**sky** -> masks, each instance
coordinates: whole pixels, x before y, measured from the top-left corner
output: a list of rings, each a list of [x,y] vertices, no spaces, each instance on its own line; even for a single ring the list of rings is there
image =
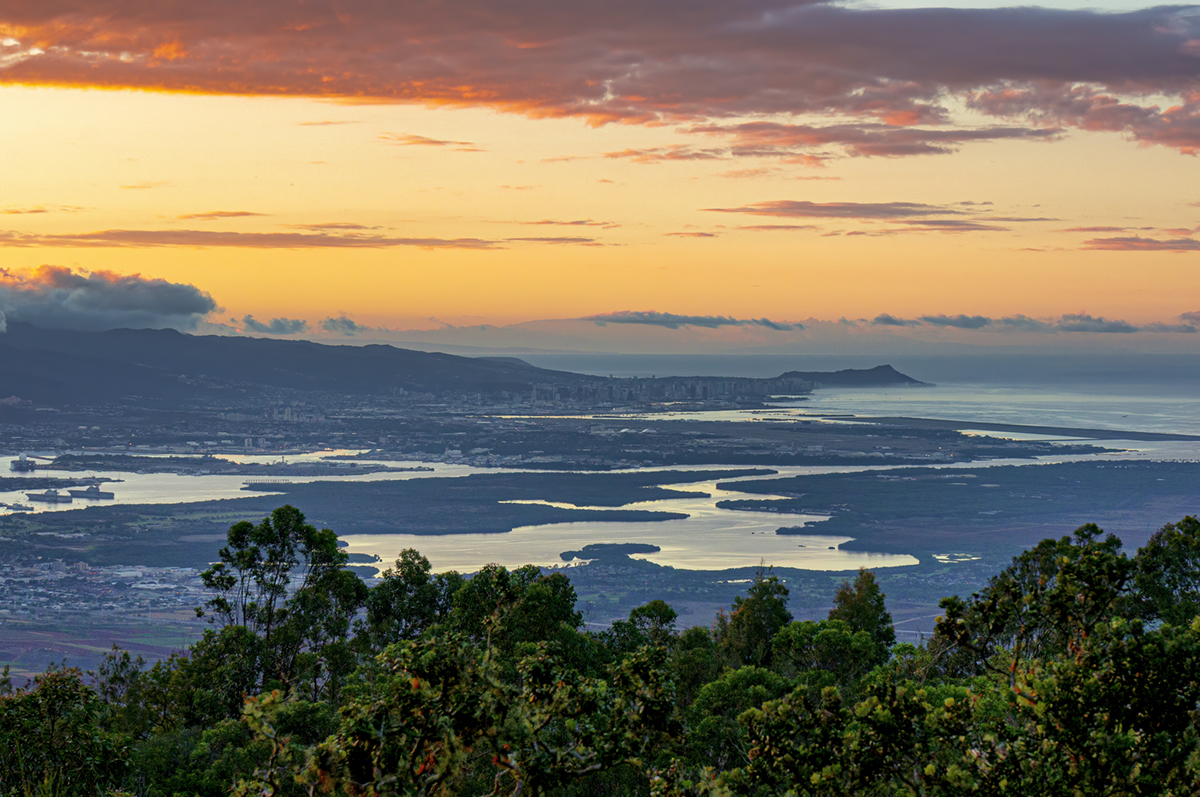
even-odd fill
[[[0,7],[0,309],[2,321],[82,329],[167,326],[195,332],[486,347],[610,351],[827,351],[891,345],[981,347],[1043,346],[1196,352],[1200,337],[1200,7],[1096,2],[1010,7],[961,0],[951,4],[676,0],[581,0],[316,1],[9,0]]]

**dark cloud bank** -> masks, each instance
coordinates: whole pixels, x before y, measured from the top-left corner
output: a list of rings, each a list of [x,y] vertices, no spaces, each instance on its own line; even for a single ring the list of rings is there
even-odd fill
[[[120,275],[105,271],[79,272],[59,266],[43,266],[31,271],[0,271],[0,330],[10,321],[28,322],[44,328],[95,331],[124,327],[194,329],[202,317],[219,308],[211,296],[193,285],[176,283],[134,275]]]

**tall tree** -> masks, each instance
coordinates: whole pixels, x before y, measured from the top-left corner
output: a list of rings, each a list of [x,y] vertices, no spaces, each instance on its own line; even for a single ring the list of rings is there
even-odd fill
[[[853,693],[856,682],[869,671],[887,660],[890,651],[879,643],[865,630],[853,630],[846,621],[834,619],[823,621],[794,621],[779,631],[773,642],[776,668],[812,686],[838,686],[846,697]]]
[[[773,655],[772,642],[778,631],[793,619],[788,607],[789,589],[768,569],[759,568],[746,595],[736,597],[728,616],[718,616],[717,631],[722,647],[734,666],[769,666]]]
[[[343,569],[349,556],[338,548],[336,533],[328,529],[318,530],[306,522],[302,512],[286,504],[256,525],[244,520],[231,526],[227,535],[227,545],[219,550],[220,561],[202,573],[203,583],[217,594],[196,611],[202,617],[206,610],[226,628],[243,627],[255,642],[260,688],[265,688],[271,678],[287,684],[296,680],[298,663],[306,664],[306,677],[313,672],[312,656],[301,659],[302,652],[321,656],[325,650],[341,659],[347,658],[338,651],[345,639],[350,621],[366,599],[367,589],[356,576]]]
[[[1013,676],[1022,660],[1049,658],[1073,650],[1099,626],[1114,618],[1124,606],[1135,563],[1124,555],[1120,539],[1088,523],[1069,537],[1044,540],[1032,549],[1015,557],[1011,566],[990,580],[988,586],[965,601],[956,596],[944,598],[940,604],[945,612],[934,633],[961,649],[975,653],[979,667],[990,666],[996,653],[1007,650],[1008,660],[1004,667]]]
[[[453,607],[454,595],[464,582],[462,576],[453,571],[442,574],[432,574],[430,561],[413,548],[402,550],[393,567],[383,571],[381,582],[372,588],[366,602],[367,615],[365,624],[359,631],[368,638],[369,646],[380,651],[393,642],[417,639],[435,624],[447,620]]]
[[[675,642],[675,626],[678,614],[671,606],[661,599],[656,599],[631,610],[628,619],[614,621],[606,635],[606,642],[615,654],[625,654],[645,645],[668,647]]]
[[[1200,520],[1188,515],[1180,521],[1165,526],[1153,535],[1137,554],[1134,581],[1141,614],[1150,619],[1158,619],[1174,625],[1188,625],[1200,612]]]
[[[864,631],[885,650],[895,644],[895,633],[891,614],[886,609],[885,596],[877,582],[873,572],[861,567],[854,581],[844,580],[835,593],[834,604],[828,616],[828,620],[841,620],[848,624],[852,632]]]

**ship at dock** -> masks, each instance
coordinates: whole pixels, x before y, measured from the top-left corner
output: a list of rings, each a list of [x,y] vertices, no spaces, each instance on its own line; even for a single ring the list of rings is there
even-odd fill
[[[26,493],[27,499],[31,501],[45,503],[70,503],[74,500],[70,494],[61,494],[58,490],[53,489],[40,493]]]
[[[78,498],[96,500],[115,499],[115,492],[101,490],[99,484],[94,484],[82,489],[69,489],[68,492],[71,497]]]

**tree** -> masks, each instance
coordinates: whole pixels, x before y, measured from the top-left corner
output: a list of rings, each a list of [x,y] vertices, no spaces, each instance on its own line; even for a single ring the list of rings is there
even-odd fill
[[[499,564],[487,564],[468,580],[454,595],[451,622],[455,629],[475,640],[484,640],[491,636],[501,636],[506,627],[506,619],[527,590],[540,576],[540,569],[530,564],[511,571]]]
[[[516,645],[555,640],[568,645],[576,641],[576,631],[582,624],[582,614],[575,609],[576,594],[569,580],[559,572],[544,577],[536,566],[528,565],[509,571],[498,564],[489,564],[472,577],[455,592],[451,621],[452,627],[477,641],[485,641],[508,655],[512,654]]]
[[[394,642],[417,639],[434,625],[447,620],[453,607],[454,595],[465,581],[456,571],[433,575],[429,560],[414,549],[404,549],[397,559],[394,567],[384,571],[381,582],[372,588],[366,602],[367,616],[365,626],[360,629],[360,634],[365,634],[369,647],[379,650]]]
[[[277,667],[280,675],[294,690],[305,684],[308,699],[318,701],[326,691],[331,701],[335,702],[342,682],[356,667],[357,658],[349,640],[352,621],[367,599],[369,592],[362,580],[351,570],[331,570],[299,589],[286,601],[287,613],[283,633],[277,635],[279,652]]]
[[[685,733],[686,757],[694,766],[714,766],[721,769],[749,764],[745,734],[737,719],[746,710],[761,706],[765,701],[780,698],[788,689],[788,681],[770,670],[753,666],[746,666],[735,670],[728,670],[718,679],[701,688],[695,700],[685,712]]]
[[[336,533],[328,529],[316,530],[298,509],[286,504],[256,525],[244,520],[233,525],[227,535],[228,544],[219,551],[220,561],[201,574],[204,584],[217,593],[204,606],[227,629],[240,626],[250,633],[243,654],[253,658],[260,691],[272,680],[294,686],[297,679],[308,680],[314,693],[332,676],[332,684],[351,667],[352,659],[344,641],[352,619],[367,597],[367,589],[357,577],[343,569],[349,556],[338,548]]]
[[[631,610],[628,619],[614,621],[606,634],[608,645],[617,654],[624,654],[646,645],[665,647],[671,646],[675,640],[675,624],[679,614],[669,605],[660,598]]]
[[[727,619],[724,615],[718,616],[717,627],[721,645],[734,666],[752,665],[757,666],[770,666],[772,654],[772,642],[778,630],[793,619],[787,605],[789,592],[786,586],[767,569],[760,569],[755,574],[753,581],[745,597],[736,597]]]
[[[218,593],[204,605],[223,625],[241,625],[267,640],[285,616],[282,605],[286,599],[293,570],[302,565],[301,586],[306,586],[332,569],[340,569],[349,558],[337,548],[336,535],[328,530],[317,531],[294,506],[286,505],[276,509],[256,526],[247,520],[236,523],[227,532],[227,545],[219,550],[220,561],[201,574],[204,585]],[[205,611],[198,609],[197,613],[202,617]]]
[[[823,621],[795,621],[779,630],[773,642],[774,659],[777,668],[785,668],[788,673],[815,687],[836,686],[848,697],[859,678],[888,659],[888,651],[865,630],[855,630],[845,621],[834,619]]]
[[[1174,625],[1188,625],[1200,612],[1200,520],[1191,515],[1176,523],[1168,524],[1154,534],[1136,555],[1135,590],[1141,604],[1142,614],[1149,619],[1158,619]]]
[[[833,606],[828,615],[828,620],[839,620],[847,623],[852,632],[864,631],[870,635],[874,642],[886,650],[896,643],[892,617],[886,608],[885,597],[876,580],[873,572],[861,567],[854,582],[845,579],[835,593]]]
[[[35,677],[31,687],[0,694],[0,795],[44,795],[51,797],[74,795],[99,795],[118,783],[124,772],[128,751],[120,739],[104,733],[98,724],[99,701],[94,691],[83,683],[80,670],[52,666]]]
[[[709,629],[701,627],[695,627],[684,630],[679,636],[671,653],[671,669],[675,678],[678,704],[681,710],[692,704],[702,687],[720,676],[723,665],[717,643]]]
[[[1047,658],[1077,649],[1080,641],[1119,613],[1136,564],[1121,551],[1121,541],[1113,535],[1105,535],[1094,523],[1078,528],[1072,537],[1045,540],[1015,558],[1011,566],[989,581],[988,586],[965,602],[956,596],[943,599],[940,604],[945,611],[934,632],[958,648],[975,653],[979,667],[992,666],[993,656],[1005,651],[1008,661],[1000,663],[1012,676],[1023,661]]]
[[[812,797],[841,797],[845,795],[939,795],[947,797],[969,794],[1044,794],[1036,791],[1002,790],[993,778],[981,789],[974,753],[985,744],[982,734],[971,733],[973,703],[965,689],[936,691],[914,688],[912,684],[887,682],[872,686],[857,704],[847,704],[835,688],[825,688],[818,696],[807,686],[799,686],[792,694],[742,714],[749,751],[746,767],[720,775],[725,794],[743,795],[782,794]]]
[[[391,646],[381,655],[378,676],[350,689],[336,733],[309,751],[300,779],[327,792],[376,795],[451,795],[486,792],[490,783],[492,794],[541,795],[594,774],[636,762],[662,744],[662,735],[669,730],[673,701],[663,650],[644,649],[612,666],[605,680],[588,678],[566,666],[543,645],[515,663],[515,679],[490,650],[459,633],[445,632]],[[288,780],[288,762],[298,762],[274,726],[269,708],[279,702],[274,698],[247,705],[260,738],[274,741],[276,763],[239,787],[241,794],[263,794]]]

